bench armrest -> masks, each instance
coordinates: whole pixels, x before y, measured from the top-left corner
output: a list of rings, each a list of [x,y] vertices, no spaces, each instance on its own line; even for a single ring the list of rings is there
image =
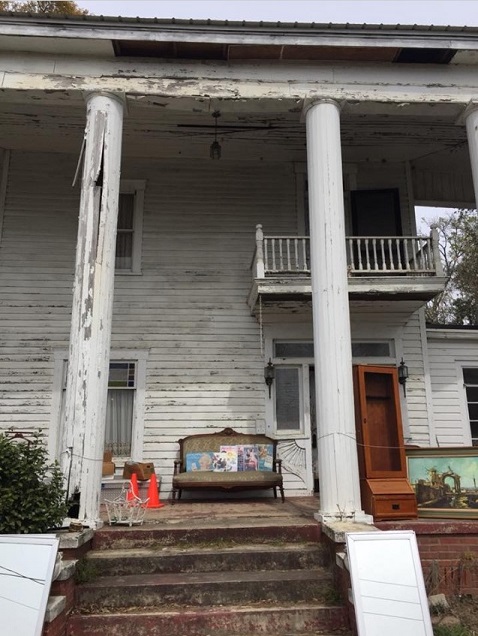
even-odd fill
[[[182,460],[174,460],[174,475],[176,475],[180,473],[181,472],[181,468],[183,463]]]
[[[276,466],[275,468],[275,472],[277,472],[280,474],[282,474],[282,460],[280,459],[276,459],[275,462]]]

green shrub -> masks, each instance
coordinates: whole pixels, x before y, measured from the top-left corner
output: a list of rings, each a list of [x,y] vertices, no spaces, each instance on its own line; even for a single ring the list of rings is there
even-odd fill
[[[462,625],[442,626],[439,625],[434,627],[434,636],[473,636],[474,632],[472,632]]]
[[[10,439],[6,434],[0,434],[0,533],[20,534],[31,533],[42,533],[61,525],[67,511],[65,496],[63,475],[57,463],[49,464],[47,451],[38,434],[29,442]]]

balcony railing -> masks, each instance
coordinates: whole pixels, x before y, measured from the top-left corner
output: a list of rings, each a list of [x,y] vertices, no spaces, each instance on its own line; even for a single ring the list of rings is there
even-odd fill
[[[430,236],[370,237],[346,237],[347,266],[349,276],[367,276],[371,277],[387,275],[430,276],[444,276],[438,248],[438,233],[436,229],[432,229]],[[254,278],[295,275],[306,276],[310,275],[310,238],[305,236],[264,236],[261,224],[256,229],[256,249],[252,266]]]

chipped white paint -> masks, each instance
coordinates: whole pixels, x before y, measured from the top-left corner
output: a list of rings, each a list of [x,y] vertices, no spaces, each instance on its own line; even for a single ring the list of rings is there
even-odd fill
[[[84,522],[93,523],[98,519],[104,436],[114,282],[114,263],[120,175],[123,105],[119,98],[112,95],[92,94],[87,99],[87,125],[78,232],[66,395],[65,430],[62,459],[62,466],[69,479],[69,493],[78,488],[81,494],[79,519]]]
[[[473,179],[473,183],[475,194],[475,204],[478,209],[478,104],[473,104],[467,111],[465,114],[468,143]]]
[[[320,501],[322,519],[335,518],[339,516],[362,518],[355,430],[350,323],[346,261],[339,106],[335,103],[322,101],[312,104],[306,112],[311,254],[313,321],[318,433],[318,459],[321,496]]]
[[[426,108],[428,104],[438,104],[443,102],[464,106],[476,96],[476,74],[473,66],[469,72],[457,72],[452,82],[443,86],[443,74],[427,68],[427,73],[415,77],[413,70],[409,74],[399,73],[373,78],[380,72],[369,69],[365,74],[360,67],[351,68],[342,78],[343,69],[337,68],[335,73],[327,69],[331,76],[321,79],[319,69],[291,83],[290,78],[294,71],[289,67],[280,70],[277,77],[265,74],[257,74],[253,80],[246,75],[250,69],[245,65],[231,78],[221,74],[216,77],[209,78],[193,73],[191,77],[128,77],[106,76],[96,77],[84,72],[80,75],[49,75],[31,73],[5,72],[1,84],[1,89],[28,91],[60,91],[67,90],[71,92],[92,91],[121,92],[166,98],[191,98],[203,100],[206,94],[212,100],[229,100],[234,103],[241,99],[254,100],[290,100],[292,105],[296,100],[318,97],[338,100],[361,101],[375,101],[387,104],[399,103],[422,104]],[[435,83],[429,76],[434,75]]]

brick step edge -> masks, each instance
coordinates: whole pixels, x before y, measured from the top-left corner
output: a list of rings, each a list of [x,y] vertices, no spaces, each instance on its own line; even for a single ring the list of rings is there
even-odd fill
[[[135,612],[80,615],[70,615],[68,623],[67,636],[98,636],[113,633],[117,636],[130,636],[135,633],[146,633],[150,636],[193,636],[207,636],[211,634],[218,636],[231,636],[235,634],[243,634],[254,625],[254,633],[270,634],[274,636],[297,636],[302,633],[312,636],[314,634],[348,634],[347,610],[341,606],[328,606],[316,604],[306,604],[299,606],[281,606],[272,608],[268,606],[215,608],[203,608],[156,611],[148,611],[140,610]]]
[[[281,525],[265,525],[250,527],[239,526],[233,527],[221,527],[185,528],[165,527],[152,529],[140,528],[111,528],[101,529],[96,532],[93,539],[93,550],[104,550],[124,548],[174,546],[183,546],[192,545],[203,542],[228,541],[241,545],[252,543],[257,544],[267,544],[272,541],[297,542],[319,542],[321,533],[319,523],[303,523],[305,524]]]
[[[291,544],[276,546],[262,544],[249,546],[239,546],[223,548],[190,548],[186,549],[164,548],[157,550],[149,548],[105,551],[91,551],[87,556],[87,560],[98,576],[145,574],[182,572],[187,573],[195,572],[254,571],[269,569],[285,570],[314,568],[327,566],[330,559],[328,552],[319,544],[307,544],[303,546]]]

